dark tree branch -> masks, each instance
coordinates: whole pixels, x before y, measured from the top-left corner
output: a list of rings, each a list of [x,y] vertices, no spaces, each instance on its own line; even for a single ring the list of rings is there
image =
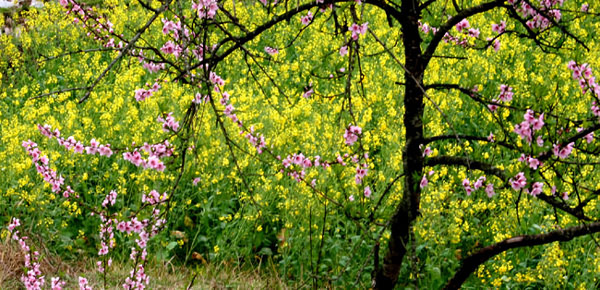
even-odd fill
[[[457,14],[451,18],[445,23],[441,26],[434,36],[430,43],[427,47],[423,55],[424,67],[428,67],[427,66],[444,35],[457,24],[464,19],[471,16],[488,11],[495,8],[503,5],[504,0],[496,0],[462,10]]]
[[[442,165],[457,166],[467,166],[468,161],[471,169],[476,169],[492,175],[496,176],[505,182],[508,181],[509,176],[507,176],[506,172],[488,163],[479,161],[469,160],[463,157],[442,155],[444,156],[438,156],[427,158],[425,160],[425,165],[430,166]],[[593,220],[591,218],[586,216],[582,208],[577,207],[573,208],[569,207],[568,204],[556,199],[556,197],[541,193],[536,197],[555,208],[557,208],[581,220],[589,221]]]
[[[473,272],[481,265],[491,258],[501,253],[514,248],[527,247],[546,244],[558,241],[569,241],[577,237],[600,232],[600,222],[586,224],[557,230],[542,234],[532,235],[523,235],[510,238],[481,249],[474,254],[463,260],[458,270],[445,286],[444,289],[458,289]]]
[[[257,27],[252,31],[242,36],[236,37],[229,37],[224,39],[218,43],[214,53],[216,53],[220,47],[229,42],[234,42],[234,44],[222,53],[203,60],[191,66],[189,70],[197,69],[210,61],[216,63],[224,59],[242,46],[256,38],[257,36],[281,22],[288,21],[297,14],[318,6],[322,6],[330,4],[348,2],[352,2],[349,0],[331,0],[320,4],[315,2],[311,2],[297,7],[294,9],[280,15],[274,15],[271,20]],[[376,6],[384,10],[387,14],[393,16],[398,22],[402,18],[399,10],[380,0],[367,0],[364,3]],[[183,72],[173,79],[173,81],[180,80],[185,76]]]
[[[88,86],[85,94],[79,101],[79,103],[83,103],[90,95],[92,91],[97,85],[100,81],[112,68],[118,61],[124,57],[132,46],[138,41],[140,37],[150,26],[158,17],[162,13],[167,10],[172,0],[167,0],[159,10],[155,12],[153,16],[147,22],[144,26],[139,29],[137,33],[121,51],[120,53],[108,66],[93,82],[92,84]]]

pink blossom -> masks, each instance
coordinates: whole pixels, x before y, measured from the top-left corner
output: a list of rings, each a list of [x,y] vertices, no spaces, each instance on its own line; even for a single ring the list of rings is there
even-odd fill
[[[53,277],[51,280],[51,289],[54,290],[60,290],[65,286],[66,282],[62,281],[61,282],[59,277]]]
[[[342,56],[342,57],[346,55],[348,52],[348,47],[346,46],[342,46],[339,51],[340,56]]]
[[[369,186],[366,186],[364,189],[364,195],[366,198],[370,198],[372,194],[371,190]]]
[[[471,195],[471,194],[473,190],[470,185],[470,183],[469,179],[465,178],[462,182],[462,184],[467,193],[467,195]]]
[[[479,37],[480,33],[479,29],[476,29],[472,28],[468,30],[468,35],[471,37],[475,38]]]
[[[200,0],[196,3],[194,0],[192,3],[192,9],[196,10],[199,17],[200,18],[204,18],[213,19],[216,14],[216,13],[219,8],[217,4],[217,0]]]
[[[493,41],[492,45],[493,49],[497,52],[499,51],[501,45],[499,40],[497,39]]]
[[[103,156],[110,157],[113,153],[113,152],[110,148],[110,144],[105,144],[107,145],[100,145],[99,150],[98,150],[100,155]]]
[[[313,18],[313,14],[309,11],[308,11],[307,15],[301,17],[301,23],[306,26],[311,22]]]
[[[539,182],[535,182],[532,187],[532,189],[530,193],[532,196],[536,196],[542,193],[543,187],[543,183]]]
[[[194,178],[192,183],[193,183],[194,186],[198,186],[197,185],[201,180],[201,178],[199,177],[195,177],[197,178]]]
[[[16,227],[20,226],[20,220],[16,218],[13,217],[11,222],[7,228],[8,228],[8,230],[12,232]]]
[[[264,49],[266,53],[267,52],[270,55],[274,55],[278,53],[279,52],[278,49],[266,46]]]
[[[560,149],[560,146],[556,144],[553,145],[553,150],[552,150],[555,156],[559,157],[560,159],[564,159],[568,157],[571,153],[573,149],[574,143],[575,142],[570,142],[572,143],[566,144],[568,145]]]
[[[166,54],[173,54],[175,57],[179,57],[183,50],[180,46],[169,40],[169,41],[164,44],[161,49],[162,52]]]
[[[352,146],[358,139],[359,135],[361,135],[362,131],[361,127],[357,126],[354,126],[350,124],[348,128],[346,129],[344,134],[343,136],[347,145]]]
[[[492,183],[488,183],[485,188],[485,191],[488,197],[490,198],[494,195],[495,195],[494,189],[494,185]]]
[[[538,147],[543,147],[544,145],[544,141],[542,137],[543,136],[538,136],[536,140],[536,143]]]
[[[512,178],[509,179],[510,182],[513,189],[515,190],[519,190],[525,187],[527,183],[527,180],[523,172],[519,172],[515,177],[514,179]]]
[[[432,153],[432,151],[430,147],[428,145],[423,151],[423,157],[428,156]]]
[[[79,278],[79,284],[80,290],[89,290],[93,289],[88,285],[88,280],[86,278],[80,277]]]
[[[456,30],[457,28],[458,32],[462,32],[463,29],[466,29],[470,27],[469,21],[467,19],[463,19],[457,24],[456,25]]]
[[[486,177],[484,176],[482,176],[478,178],[476,182],[475,182],[473,186],[474,188],[474,190],[476,190],[482,187],[483,187],[483,183],[486,181]]]
[[[357,40],[359,37],[359,35],[364,35],[368,30],[368,22],[366,22],[360,25],[356,23],[354,23],[349,27],[349,31],[352,32],[352,39]]]
[[[311,96],[314,92],[313,88],[309,86],[308,90],[307,90],[303,93],[302,97],[306,98],[310,98]]]
[[[500,86],[500,93],[498,97],[501,101],[506,102],[508,102],[512,100],[514,93],[512,92],[513,88],[507,85],[503,84],[501,85]]]
[[[503,19],[500,24],[492,24],[492,31],[496,33],[501,34],[505,32],[506,27],[506,23]]]
[[[427,175],[423,175],[423,176],[420,182],[420,187],[421,189],[425,188],[428,184],[428,182]]]
[[[589,6],[589,4],[585,3],[583,4],[582,5],[580,9],[582,12],[588,12]]]
[[[592,142],[594,138],[594,132],[592,132],[584,136],[584,138],[588,144]],[[577,128],[576,131],[579,132],[583,131],[585,129],[581,128]]]

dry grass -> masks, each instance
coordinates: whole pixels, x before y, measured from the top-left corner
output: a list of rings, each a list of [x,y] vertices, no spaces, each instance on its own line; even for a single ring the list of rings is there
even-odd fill
[[[234,267],[227,263],[199,264],[193,267],[176,266],[169,262],[150,261],[146,267],[146,271],[151,276],[149,289],[187,289],[191,285],[191,289],[285,289],[289,288],[279,277],[273,268],[261,266],[250,268]],[[76,261],[64,261],[57,256],[50,253],[38,243],[34,243],[36,249],[42,253],[41,269],[46,278],[46,286],[48,286],[51,277],[59,276],[63,280],[67,282],[67,289],[77,288],[79,276],[86,277],[94,289],[104,289],[104,276],[96,270],[94,257],[83,258]],[[23,254],[15,241],[6,239],[0,242],[0,289],[23,289],[20,278],[23,273]],[[133,267],[127,264],[115,262],[106,276],[106,289],[121,289],[121,286]]]
[[[24,265],[24,254],[17,242],[12,240],[7,236],[4,240],[0,241],[0,289],[14,289],[23,288],[19,278],[23,275]],[[39,241],[30,239],[27,243],[35,245],[35,249],[41,253],[40,268],[43,273],[61,273],[61,275],[74,275],[83,264],[82,262],[66,263],[59,257],[50,253],[46,247]],[[46,275],[47,278],[52,275]]]

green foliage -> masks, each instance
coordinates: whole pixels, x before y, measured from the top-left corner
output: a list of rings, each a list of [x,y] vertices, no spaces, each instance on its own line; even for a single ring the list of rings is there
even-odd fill
[[[403,74],[396,60],[385,51],[402,56],[401,29],[389,26],[383,12],[365,4],[360,17],[377,37],[361,37],[360,72],[351,76],[352,109],[344,96],[348,75],[340,69],[358,65],[337,53],[347,40],[330,32],[336,29],[329,18],[318,13],[313,24],[295,38],[302,25],[296,18],[274,27],[245,46],[252,54],[238,51],[222,61],[216,69],[225,80],[240,119],[265,135],[276,156],[299,153],[332,161],[339,155],[359,156],[368,151],[369,175],[361,185],[354,183],[355,165],[309,170],[303,183],[283,174],[281,163],[272,156],[261,155],[240,135],[237,124],[224,120],[225,137],[218,126],[220,117],[206,104],[197,106],[196,118],[190,125],[189,140],[163,131],[156,118],[172,111],[181,121],[199,89],[186,83],[164,82],[161,89],[145,102],[135,102],[133,91],[166,76],[143,71],[134,57],[122,61],[104,77],[85,103],[79,104],[83,91],[56,92],[65,88],[86,86],[98,76],[119,53],[111,50],[90,51],[99,46],[54,3],[48,3],[46,9],[23,12],[24,28],[20,37],[0,35],[0,93],[0,195],[0,224],[8,224],[10,217],[20,216],[30,230],[47,242],[48,248],[66,258],[97,255],[99,221],[76,203],[66,201],[42,182],[20,142],[33,139],[86,204],[99,206],[111,189],[120,193],[114,210],[119,217],[128,217],[143,207],[139,196],[153,189],[170,194],[170,204],[167,229],[154,239],[149,251],[163,262],[172,259],[187,266],[226,263],[250,265],[273,263],[286,283],[297,286],[315,280],[315,287],[369,287],[375,254],[383,256],[390,233],[387,224],[402,196],[403,180],[390,184],[402,174],[402,150],[404,144]],[[440,288],[448,281],[464,257],[483,247],[515,235],[540,233],[578,223],[573,217],[548,206],[533,197],[514,191],[500,179],[489,176],[498,193],[490,199],[481,191],[468,197],[460,184],[464,178],[477,179],[482,171],[436,165],[423,171],[435,170],[421,198],[421,216],[416,220],[407,262],[403,264],[400,287]],[[591,114],[565,64],[572,58],[600,69],[597,39],[583,31],[597,31],[597,18],[572,18],[572,28],[591,49],[588,53],[555,30],[547,32],[570,48],[546,54],[531,41],[517,36],[525,31],[515,23],[508,24],[516,33],[503,36],[501,50],[484,49],[484,36],[470,49],[443,43],[424,77],[424,84],[458,84],[464,88],[480,87],[476,94],[487,101],[498,95],[500,84],[509,84],[515,89],[514,107],[529,108],[587,122],[580,124],[548,115],[543,133],[551,144],[562,138],[555,129],[592,125]],[[592,288],[599,283],[600,258],[592,237],[511,251],[491,259],[465,284],[469,288],[539,287]],[[467,135],[487,137],[493,131],[497,139],[521,149],[526,145],[511,131],[523,118],[522,112],[502,108],[492,116],[485,105],[453,90],[430,90],[424,120],[427,137],[458,132]],[[117,156],[111,158],[81,156],[38,134],[35,124],[47,124],[88,143],[93,137],[123,152],[133,144],[172,142],[178,150],[164,172],[144,170]],[[528,181],[540,176],[516,161],[519,155],[487,142],[447,140],[435,143],[433,156],[466,154],[505,170],[510,177],[524,170]],[[127,39],[152,15],[135,1],[106,1],[97,7]],[[598,169],[590,165],[574,166],[557,163],[555,170],[571,180],[581,177],[586,187],[598,183]],[[509,17],[504,9],[470,17],[472,27],[480,27],[485,37],[492,35],[487,27]],[[273,16],[255,3],[241,2],[236,13],[243,24]],[[361,148],[346,146],[342,136],[349,123],[362,127]],[[144,46],[160,47],[167,39],[157,21],[142,40]],[[439,3],[424,15],[423,21],[438,26],[447,7]],[[116,259],[125,261],[133,242],[118,233]],[[346,26],[354,22],[353,4],[341,4],[339,19]],[[559,192],[570,190],[564,178],[547,171],[542,176],[565,186]],[[590,216],[600,211],[596,196],[584,209]],[[266,56],[264,46],[281,48],[278,55]],[[314,98],[301,98],[310,83],[315,90]],[[579,150],[576,157],[597,160],[593,155]],[[577,10],[581,3],[568,0],[568,9]],[[373,198],[363,196],[366,185],[373,190]],[[423,35],[425,46],[431,41],[431,35]],[[217,30],[211,37],[224,37]],[[532,148],[532,156],[543,150]],[[235,35],[243,33],[238,29],[230,30]],[[308,186],[314,177],[317,186]],[[378,39],[390,47],[380,47]]]

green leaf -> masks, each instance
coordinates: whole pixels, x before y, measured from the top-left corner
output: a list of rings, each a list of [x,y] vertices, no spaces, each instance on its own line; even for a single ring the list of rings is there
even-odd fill
[[[178,244],[177,242],[173,241],[171,242],[165,247],[169,250],[173,250]]]

